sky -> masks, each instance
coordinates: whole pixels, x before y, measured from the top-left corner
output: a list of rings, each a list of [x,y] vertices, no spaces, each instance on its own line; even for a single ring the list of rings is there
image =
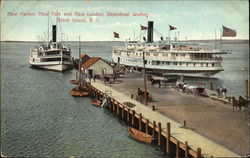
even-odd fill
[[[82,41],[111,41],[116,40],[124,41],[129,38],[132,40],[142,32],[146,37],[146,32],[140,30],[140,25],[147,26],[148,21],[154,21],[154,29],[161,34],[154,33],[154,40],[159,40],[160,36],[166,37],[169,36],[169,25],[176,27],[177,29],[170,32],[171,38],[179,33],[180,40],[188,39],[189,40],[196,40],[220,38],[220,32],[222,29],[222,25],[237,31],[237,37],[223,37],[223,39],[249,39],[249,5],[247,0],[202,0],[161,1],[109,1],[83,0],[73,1],[61,1],[57,0],[51,1],[46,1],[8,0],[1,2],[1,41],[9,40],[22,41],[35,41],[38,39],[48,39],[48,18],[49,20],[49,36],[51,36],[51,24],[57,24],[59,39],[74,41],[78,40],[79,35]],[[119,13],[128,14],[131,16],[107,16],[108,13]],[[113,32],[119,33],[120,39],[114,39]],[[38,12],[45,13],[49,12],[50,16],[40,16]],[[57,18],[66,19],[69,22],[57,22]],[[71,20],[74,19],[85,19],[85,22],[76,22]],[[34,13],[34,16],[25,16],[21,13]],[[91,13],[98,13],[103,16],[90,16]],[[83,16],[75,16],[76,12],[86,14]],[[58,11],[61,15],[56,16],[51,14]],[[133,16],[133,13],[142,14],[144,16]],[[73,16],[66,16],[65,13],[71,13]]]

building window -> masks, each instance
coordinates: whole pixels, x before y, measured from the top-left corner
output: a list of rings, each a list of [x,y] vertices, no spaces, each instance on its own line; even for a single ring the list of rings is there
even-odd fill
[[[169,62],[166,62],[166,65],[169,65]]]
[[[181,61],[179,64],[180,65],[182,65]]]
[[[208,63],[206,63],[206,67],[208,67]]]
[[[159,65],[160,63],[160,61],[156,61],[156,65]]]
[[[188,63],[186,63],[186,66],[188,66]]]
[[[193,66],[195,66],[195,63],[193,63]]]
[[[162,65],[164,65],[164,63],[166,62],[162,61]]]
[[[214,67],[214,63],[212,63],[212,67]]]

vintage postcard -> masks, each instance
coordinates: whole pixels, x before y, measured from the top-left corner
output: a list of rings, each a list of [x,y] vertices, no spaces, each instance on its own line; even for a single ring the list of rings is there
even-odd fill
[[[2,0],[1,6],[1,157],[145,157],[249,157],[250,152],[249,125],[250,112],[249,83],[249,1],[245,0],[226,1],[222,0],[203,0],[160,1],[140,0],[112,1],[82,0],[69,1],[59,0],[48,1],[28,0]]]

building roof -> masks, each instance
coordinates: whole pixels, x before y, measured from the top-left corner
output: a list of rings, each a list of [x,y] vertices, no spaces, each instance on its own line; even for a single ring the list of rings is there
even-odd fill
[[[91,58],[87,60],[83,65],[82,63],[82,67],[85,69],[89,69],[88,68],[102,58],[98,57],[91,57]]]
[[[81,54],[80,59],[81,57],[81,59],[85,57],[89,57],[90,58],[87,54]]]

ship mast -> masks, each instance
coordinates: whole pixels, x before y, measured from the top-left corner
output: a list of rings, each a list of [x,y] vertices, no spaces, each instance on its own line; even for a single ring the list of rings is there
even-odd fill
[[[79,82],[79,86],[83,85],[82,84],[81,81],[82,83],[81,79],[82,81],[82,76],[80,66],[81,68],[80,63],[81,63],[80,60],[81,47],[80,40],[81,40],[81,36],[79,36],[79,61],[78,65],[79,77],[78,76]]]
[[[145,52],[143,52],[143,71],[144,75],[143,73],[144,77],[144,96],[145,100],[144,100],[146,107],[147,105],[147,92],[146,79],[146,75],[145,62]]]

